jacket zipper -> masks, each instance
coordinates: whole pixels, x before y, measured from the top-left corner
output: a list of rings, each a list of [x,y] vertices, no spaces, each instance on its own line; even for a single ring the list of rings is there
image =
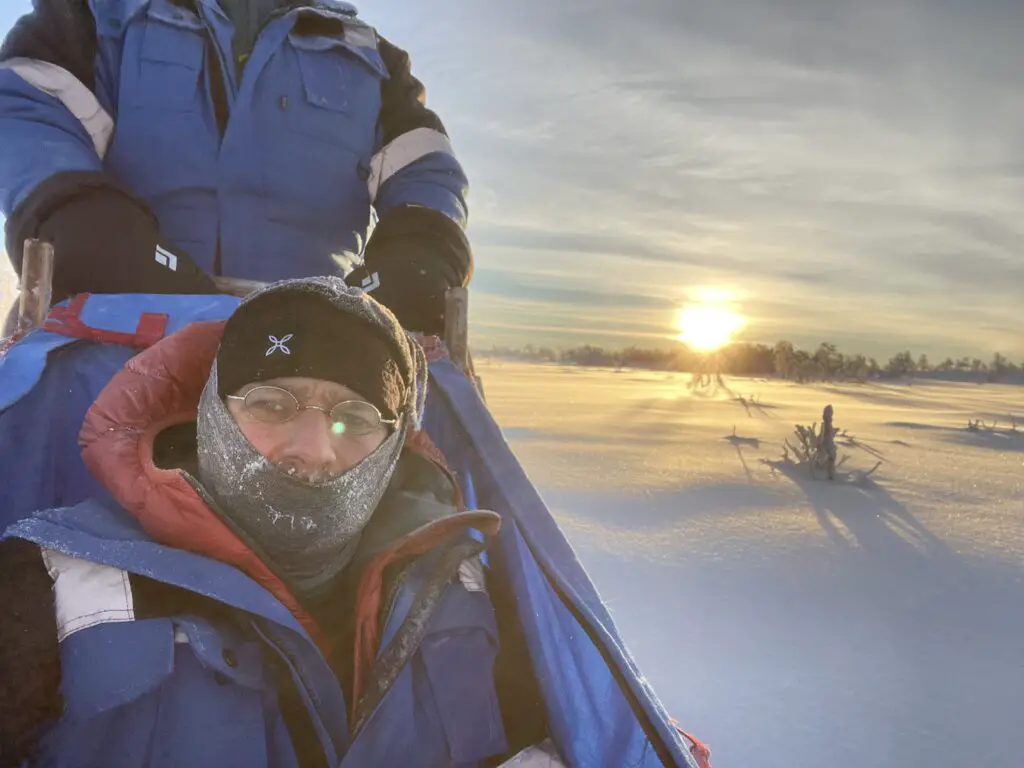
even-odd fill
[[[226,62],[214,35],[202,13],[196,8],[197,16],[203,21],[203,37],[205,44],[210,93],[218,135],[218,145],[222,142],[227,128],[231,110],[228,94],[229,90],[233,98],[236,94],[236,90],[227,74]],[[212,272],[214,276],[221,276],[223,272],[222,254],[219,225]]]
[[[227,95],[227,88],[222,56],[211,32],[207,29],[204,33],[207,51],[207,58],[211,96],[218,133],[218,146],[223,140],[230,115],[230,107]],[[219,224],[212,272],[216,276],[221,276],[223,271],[220,232]]]

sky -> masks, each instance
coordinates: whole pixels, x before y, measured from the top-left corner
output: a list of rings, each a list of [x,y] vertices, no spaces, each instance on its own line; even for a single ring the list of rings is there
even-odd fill
[[[475,347],[495,344],[665,346],[675,343],[674,319],[683,305],[709,295],[724,297],[746,320],[740,339],[772,343],[782,337],[809,347],[826,340],[880,357],[907,348],[932,355],[1024,356],[1024,153],[1024,55],[1018,51],[1024,8],[1018,0],[924,1],[756,0],[520,0],[516,2],[372,0],[358,4],[364,18],[411,54],[414,73],[426,83],[428,105],[439,112],[471,180],[469,233],[477,260],[471,291],[471,337]],[[0,25],[6,29],[28,1],[6,1]]]

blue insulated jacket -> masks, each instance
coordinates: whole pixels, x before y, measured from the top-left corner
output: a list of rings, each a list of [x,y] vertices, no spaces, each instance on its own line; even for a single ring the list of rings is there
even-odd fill
[[[361,534],[350,564],[328,596],[312,605],[302,603],[251,541],[236,533],[202,493],[195,476],[194,412],[219,344],[223,322],[193,323],[141,352],[111,378],[88,411],[77,442],[90,472],[109,494],[34,514],[12,525],[0,539],[0,602],[8,609],[0,628],[0,766],[8,767],[11,751],[39,766],[399,766],[473,766],[508,749],[495,681],[498,629],[479,554],[500,523],[494,512],[461,512],[451,478],[409,440],[384,495]],[[46,687],[56,680],[63,700],[55,718],[39,711],[54,708]]]
[[[268,19],[243,62],[233,59],[233,25],[214,0],[35,0],[35,11],[17,23],[0,51],[0,208],[8,219],[8,250],[17,263],[23,238],[38,235],[57,212],[84,195],[119,190],[158,218],[161,242],[184,252],[205,272],[262,281],[341,272],[353,255],[364,254],[370,266],[375,240],[397,252],[379,260],[413,258],[419,275],[427,261],[443,273],[446,284],[463,284],[471,273],[471,257],[465,237],[467,180],[439,118],[424,106],[422,85],[410,73],[408,56],[359,18],[354,7],[340,0],[285,3]],[[120,213],[110,222],[97,222],[61,249],[68,251],[123,225]],[[367,241],[375,211],[380,237]],[[114,252],[117,242],[102,242],[97,253]]]
[[[331,667],[301,625],[269,592],[233,566],[154,542],[126,514],[89,501],[75,507],[41,513],[10,528],[0,546],[17,539],[34,543],[53,582],[64,713],[39,739],[30,764],[41,767],[129,766],[198,768],[332,766],[471,766],[506,749],[490,671],[497,634],[492,610],[484,592],[469,590],[459,578],[447,588],[415,653],[356,734],[351,733],[346,699]],[[151,596],[164,589],[219,606],[220,613],[155,612]],[[419,584],[422,568],[411,573],[398,592],[384,631],[384,646],[397,634]],[[28,683],[7,679],[5,685]]]

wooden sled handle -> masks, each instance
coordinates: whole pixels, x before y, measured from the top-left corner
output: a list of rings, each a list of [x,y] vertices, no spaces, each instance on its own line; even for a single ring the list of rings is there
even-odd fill
[[[454,287],[447,290],[446,296],[444,340],[451,360],[463,371],[472,376],[472,366],[469,354],[468,337],[468,289],[464,287]]]
[[[52,298],[52,283],[54,259],[54,250],[52,244],[35,239],[29,239],[24,242],[23,251],[22,272],[19,289],[19,301],[15,333],[20,336],[43,325],[49,312]]]

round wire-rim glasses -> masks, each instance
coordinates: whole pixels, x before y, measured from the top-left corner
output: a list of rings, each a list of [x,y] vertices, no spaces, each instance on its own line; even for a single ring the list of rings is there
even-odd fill
[[[395,426],[397,419],[385,419],[377,407],[371,403],[361,400],[345,400],[337,403],[328,409],[317,405],[302,405],[294,394],[287,389],[270,385],[260,385],[241,395],[228,395],[227,399],[242,402],[245,412],[260,422],[274,424],[286,423],[303,410],[317,410],[328,416],[332,433],[339,435],[362,436],[372,433],[381,425]]]

